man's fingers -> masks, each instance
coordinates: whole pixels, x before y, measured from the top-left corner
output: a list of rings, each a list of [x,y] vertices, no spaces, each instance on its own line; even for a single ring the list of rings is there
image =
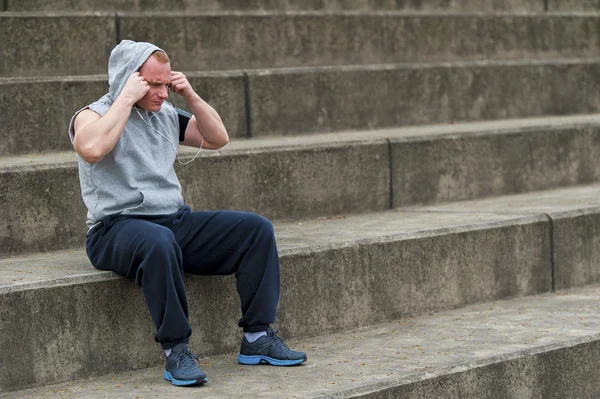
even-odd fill
[[[180,83],[186,81],[185,77],[177,77],[171,80],[172,83],[177,83],[175,84]]]

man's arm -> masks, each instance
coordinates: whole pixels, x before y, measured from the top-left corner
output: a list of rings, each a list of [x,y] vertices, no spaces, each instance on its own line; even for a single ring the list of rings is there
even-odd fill
[[[83,160],[89,163],[97,163],[114,148],[124,129],[130,115],[133,105],[146,94],[149,89],[148,83],[136,72],[130,76],[122,92],[102,117],[90,110],[83,110],[76,118],[74,124],[75,137],[73,142],[75,150]]]
[[[199,148],[202,143],[202,148],[211,149],[217,149],[221,148],[228,143],[229,139],[226,129],[218,113],[194,91],[184,74],[173,71],[171,77],[171,89],[178,94],[182,95],[189,105],[193,115],[190,120],[185,131],[185,138],[180,144]]]

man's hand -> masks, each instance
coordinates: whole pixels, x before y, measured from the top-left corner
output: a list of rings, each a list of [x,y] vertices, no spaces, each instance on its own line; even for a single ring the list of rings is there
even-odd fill
[[[133,105],[143,98],[150,89],[148,82],[141,76],[139,72],[134,72],[128,79],[120,95],[129,103]]]
[[[170,87],[172,91],[182,96],[187,99],[191,98],[196,94],[186,77],[183,73],[175,71],[171,71],[171,80]]]

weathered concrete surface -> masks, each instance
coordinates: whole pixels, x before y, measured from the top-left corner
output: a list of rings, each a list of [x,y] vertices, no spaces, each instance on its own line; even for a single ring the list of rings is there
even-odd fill
[[[251,109],[252,135],[286,135],[407,125],[440,123],[573,114],[593,113],[600,111],[600,64],[592,60],[559,60],[555,61],[506,61],[347,67],[315,68],[301,68],[275,71],[269,70],[249,73],[249,88]]]
[[[599,286],[584,289],[487,303],[413,319],[403,319],[388,324],[307,339],[288,340],[293,347],[308,352],[308,362],[302,366],[289,368],[239,366],[233,354],[202,358],[201,365],[208,375],[209,382],[206,386],[189,389],[175,388],[162,380],[162,367],[153,368],[7,394],[5,399],[132,397],[190,398],[200,396],[208,398],[254,397],[277,398],[343,398],[350,397],[373,398],[471,398],[494,397],[511,399],[534,398],[592,398],[600,394],[597,376],[600,354],[597,331],[600,327]]]
[[[557,190],[513,196],[435,206],[424,208],[416,208],[419,212],[424,209],[445,212],[453,211],[469,213],[474,211],[483,212],[512,212],[536,214],[545,213],[552,219],[553,228],[554,268],[556,289],[579,287],[600,282],[600,269],[598,259],[600,259],[600,232],[598,227],[600,223],[600,185],[592,186]]]
[[[276,225],[282,268],[282,294],[278,323],[288,337],[310,336],[388,321],[402,317],[462,306],[483,301],[548,292],[550,288],[550,264],[549,223],[540,217],[484,214],[421,214],[390,211],[361,216]],[[153,328],[140,291],[129,281],[115,278],[107,272],[91,275],[92,267],[78,254],[64,253],[44,260],[12,258],[0,261],[2,284],[0,288],[0,347],[4,361],[0,365],[0,388],[5,390],[145,367],[160,362],[159,353],[152,342]],[[192,342],[202,355],[233,351],[239,344],[239,332],[235,324],[239,316],[239,306],[233,277],[189,277],[186,282],[194,331]],[[45,281],[36,276],[39,269],[49,278]],[[77,268],[73,256],[82,261]]]
[[[599,33],[599,16],[543,15],[465,14],[431,13],[415,14],[382,12],[326,13],[239,13],[197,14],[179,12],[154,14],[142,13],[124,13],[120,15],[120,37],[135,40],[143,40],[155,43],[168,52],[175,68],[186,70],[205,70],[372,64],[480,59],[511,59],[593,57],[600,55],[596,37]]]
[[[55,250],[79,246],[85,241],[85,216],[86,212],[81,199],[77,168],[74,162],[47,167],[37,167],[32,170],[16,172],[4,171],[0,172],[0,202],[2,206],[0,210],[0,256],[23,253]],[[69,154],[71,159],[75,157]]]
[[[237,149],[202,153],[194,163],[181,167],[177,164],[176,169],[183,186],[185,201],[195,209],[233,209],[259,212],[269,218],[293,219],[390,209],[389,151],[386,139],[358,141],[329,142],[281,147],[276,144],[258,150],[250,143]],[[75,154],[72,152],[41,156],[29,156],[0,160],[0,186],[4,188],[0,193],[0,221],[0,256],[64,249],[82,245],[85,238],[85,223],[86,212],[81,198]]]
[[[388,136],[392,144],[393,207],[411,205],[445,202],[534,191],[597,182],[600,178],[600,130],[596,127],[584,126],[558,126],[549,127],[507,129],[503,132],[483,129],[477,134],[456,132],[451,134],[427,137],[408,137],[402,132]]]
[[[136,10],[145,11],[172,11],[179,10],[196,11],[219,10],[363,10],[459,10],[482,11],[544,11],[543,0],[397,0],[255,0],[250,2],[246,0],[175,0],[167,2],[160,0],[137,0],[133,1],[115,0],[109,0],[101,2],[93,1],[57,0],[51,4],[41,0],[6,0],[10,11],[32,11],[81,10],[85,11],[98,10],[115,11],[113,10],[132,11]]]
[[[548,0],[548,11],[566,11],[570,12],[577,11],[596,11],[600,10],[600,2],[597,0]]]
[[[221,115],[232,137],[247,137],[249,124],[251,137],[332,132],[350,129],[365,129],[424,124],[590,113],[600,111],[600,63],[593,60],[570,61],[480,62],[296,69],[268,70],[250,73],[248,97],[244,88],[244,78],[241,72],[188,73],[193,86]],[[6,111],[0,115],[0,133],[6,138],[0,146],[0,154],[17,154],[71,149],[65,132],[71,116],[79,108],[97,99],[106,89],[101,76],[35,79],[0,79],[0,100],[6,103]],[[173,95],[176,104],[182,106],[181,97]],[[246,116],[246,100],[249,106],[250,124]]]
[[[67,132],[69,122],[74,113],[81,108],[97,100],[108,91],[107,75],[75,77],[15,79],[0,79],[0,102],[3,106],[3,111],[0,115],[0,136],[4,137],[0,144],[0,155],[13,155],[40,152],[71,150],[72,148]],[[218,111],[232,138],[247,137],[247,129],[243,75],[239,73],[188,73],[188,79],[197,92]],[[188,108],[180,96],[172,94],[169,99],[177,106]],[[106,65],[103,64],[103,71],[106,72]]]
[[[68,150],[72,148],[67,132],[68,126],[71,118],[76,111],[101,97],[108,91],[107,77],[90,76],[82,78],[41,79],[0,79],[0,102],[3,106],[3,111],[0,115],[0,135],[4,138],[0,143],[0,155],[31,153],[46,151]]]
[[[600,116],[587,116],[461,124],[442,126],[423,126],[383,130],[314,135],[309,142],[302,136],[233,141],[221,151],[205,151],[191,164],[184,167],[175,164],[183,186],[185,201],[195,209],[235,209],[257,212],[274,219],[297,219],[384,210],[394,206],[404,206],[550,188],[599,181],[597,132]],[[69,248],[83,244],[85,210],[81,201],[74,152],[0,159],[0,178],[5,189],[0,195],[6,205],[0,208],[0,216],[5,222],[0,228],[1,256]],[[196,153],[195,149],[181,150],[181,159],[188,160]]]
[[[238,209],[260,213],[270,218],[281,219],[305,219],[311,217],[384,210],[390,208],[390,178],[388,145],[384,139],[368,140],[357,142],[298,145],[290,148],[250,149],[234,152],[228,156],[208,156],[200,158],[194,163],[186,166],[177,165],[176,170],[181,182],[186,202],[195,209]]]
[[[316,12],[246,12],[196,13],[184,12],[122,13],[118,16],[106,13],[34,14],[20,13],[4,13],[1,17],[0,40],[4,41],[0,76],[40,76],[105,73],[108,57],[113,46],[122,39],[150,41],[165,49],[171,56],[174,68],[195,71],[313,66],[374,64],[466,60],[598,57],[600,52],[596,38],[600,33],[599,23],[600,15],[538,14],[416,13],[394,12]],[[69,46],[63,45],[67,37]],[[44,40],[38,39],[41,31]]]
[[[105,73],[110,52],[115,45],[117,34],[114,14],[105,13],[51,14],[41,15],[10,13],[1,13],[0,19],[0,77],[15,76],[38,76]]]
[[[597,207],[583,211],[577,211],[550,213],[553,221],[555,256],[554,254],[556,287],[561,288],[579,287],[600,282],[600,230],[599,226],[600,220],[600,190],[597,190]]]

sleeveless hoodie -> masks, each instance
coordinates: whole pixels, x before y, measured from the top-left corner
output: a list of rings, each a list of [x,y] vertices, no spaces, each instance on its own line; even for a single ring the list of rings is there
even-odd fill
[[[179,123],[176,111],[173,105],[165,101],[159,112],[151,112],[134,107],[126,125],[115,147],[100,162],[93,164],[88,163],[78,156],[79,177],[83,201],[88,209],[86,225],[91,228],[107,215],[119,214],[130,215],[151,215],[170,214],[175,212],[184,205],[180,183],[173,168],[176,157],[176,148],[179,138]],[[74,121],[79,112],[89,109],[103,116],[121,92],[131,74],[137,71],[153,52],[163,50],[149,43],[124,40],[111,51],[108,68],[109,92],[97,101],[79,110],[70,121],[69,134],[72,144],[74,137]],[[168,137],[171,143],[162,135]]]

